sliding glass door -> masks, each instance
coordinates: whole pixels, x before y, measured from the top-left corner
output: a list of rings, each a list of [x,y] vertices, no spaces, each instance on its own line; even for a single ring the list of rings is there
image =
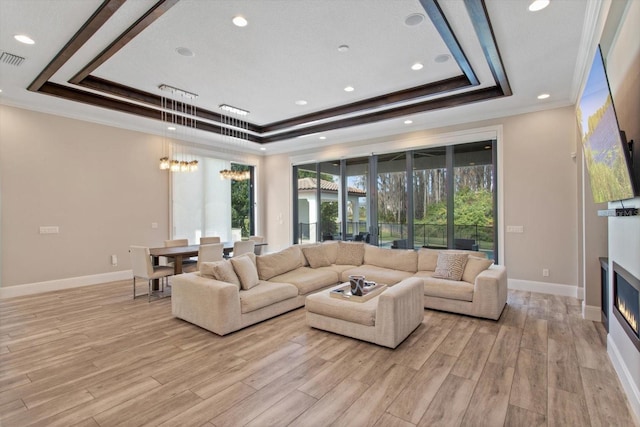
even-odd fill
[[[413,174],[414,238],[413,247],[444,248],[448,247],[448,204],[446,150],[445,146],[427,149],[413,151]]]
[[[377,156],[377,199],[378,245],[382,247],[390,247],[405,248],[409,247],[407,223],[407,190],[406,153],[394,153],[390,154]]]
[[[330,239],[361,240],[384,247],[399,248],[453,248],[484,251],[490,258],[497,259],[496,236],[496,168],[495,141],[483,141],[473,143],[426,148],[404,152],[374,155],[367,157],[294,166],[294,175],[298,181],[294,186],[296,229],[294,233],[296,242],[317,241]]]

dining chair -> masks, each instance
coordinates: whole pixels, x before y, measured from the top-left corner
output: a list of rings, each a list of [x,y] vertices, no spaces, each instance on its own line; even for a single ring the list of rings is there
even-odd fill
[[[219,243],[221,242],[221,238],[218,236],[213,236],[209,237],[200,237],[200,245],[207,244]]]
[[[130,252],[133,275],[133,299],[141,295],[136,295],[136,278],[140,278],[148,281],[148,299],[150,302],[152,287],[152,280],[160,279],[162,286],[162,291],[164,291],[165,281],[168,286],[168,277],[173,275],[173,268],[165,266],[153,266],[151,259],[149,248],[144,246],[132,246],[130,248]]]
[[[189,242],[186,238],[182,239],[164,240],[164,247],[174,247],[189,246]],[[195,265],[197,262],[197,260],[190,258],[186,258],[182,260],[183,266],[191,265]],[[174,266],[173,262],[166,262],[165,264],[169,266]]]
[[[165,240],[164,243],[164,247],[173,247],[188,246],[189,244],[188,239],[175,239],[171,240]]]
[[[245,241],[235,241],[234,244],[233,253],[232,255],[233,257],[247,253],[250,253],[255,251],[255,242],[251,240],[247,240]]]
[[[200,266],[202,262],[213,262],[223,260],[224,243],[215,243],[213,244],[201,244],[199,247],[197,265],[190,265],[185,268],[183,268],[183,272],[188,273],[198,271],[200,271]]]
[[[265,239],[263,236],[259,236],[253,235],[254,236],[249,236],[249,240],[253,241],[256,243],[263,243]],[[255,247],[254,251],[256,255],[261,255],[263,246],[261,245],[259,246],[255,246]]]

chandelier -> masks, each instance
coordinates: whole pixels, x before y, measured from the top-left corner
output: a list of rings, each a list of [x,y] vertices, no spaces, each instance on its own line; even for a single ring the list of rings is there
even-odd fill
[[[182,136],[187,137],[190,133],[194,135],[196,128],[196,123],[197,109],[193,102],[199,95],[164,84],[162,84],[157,87],[164,92],[171,93],[171,98],[162,94],[161,101],[161,120],[163,124],[163,153],[159,164],[160,170],[169,170],[172,172],[193,172],[198,170],[198,162],[195,158],[190,158],[183,146],[168,141],[167,131],[177,132],[178,137]]]
[[[218,107],[223,111],[221,115],[222,133],[223,137],[229,144],[248,143],[248,123],[245,117],[248,115],[249,111],[226,104],[222,104]],[[221,179],[225,179],[237,181],[249,180],[251,175],[249,170],[237,170],[225,169],[220,171],[220,175]]]
[[[220,176],[222,179],[226,179],[238,181],[242,181],[250,179],[250,170],[233,170],[225,169],[220,171]]]

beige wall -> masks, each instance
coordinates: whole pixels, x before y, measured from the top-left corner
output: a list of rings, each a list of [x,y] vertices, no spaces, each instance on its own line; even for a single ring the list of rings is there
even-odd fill
[[[7,106],[0,106],[0,174],[2,274],[0,286],[6,288],[18,285],[52,281],[131,270],[128,247],[133,244],[160,247],[169,236],[169,173],[158,169],[162,146],[161,137]],[[259,156],[206,152],[212,156],[254,165],[258,174],[263,174]],[[60,234],[39,234],[39,226],[59,226]],[[257,218],[263,218],[262,198],[257,194]],[[119,265],[112,267],[110,256],[117,255]],[[264,227],[260,220],[256,226],[259,233]],[[158,223],[158,228],[152,229],[152,223]]]
[[[0,161],[2,180],[2,287],[130,269],[128,246],[132,244],[159,245],[168,235],[168,175],[157,167],[161,145],[159,137],[0,105]],[[59,226],[60,234],[39,234],[39,226]],[[110,257],[114,253],[118,258],[118,267],[112,267]],[[151,229],[151,222],[159,223],[157,229]]]
[[[386,150],[402,150],[431,144],[441,139],[437,136],[459,134],[462,143],[474,129],[502,126],[502,169],[504,220],[502,225],[523,225],[523,234],[505,234],[503,251],[510,278],[574,286],[578,286],[577,245],[577,180],[576,163],[571,154],[576,151],[577,139],[576,121],[573,106],[552,110],[420,132],[390,138],[355,142],[351,146],[343,145],[326,147],[315,152],[307,151],[302,154],[270,156],[266,161],[270,179],[265,188],[268,204],[279,208],[269,209],[269,223],[266,227],[271,250],[291,244],[292,239],[290,211],[292,203],[290,190],[282,190],[290,187],[291,164],[301,157],[317,160],[370,153],[382,147]],[[284,212],[285,225],[275,222],[271,216],[275,211]],[[542,277],[542,268],[550,269],[550,277]]]
[[[626,133],[627,139],[635,141],[635,148],[640,149],[640,54],[640,39],[638,35],[638,24],[640,20],[640,2],[631,1],[611,47],[605,51],[607,71],[620,126]],[[640,419],[640,354],[628,338],[615,317],[610,314],[609,329],[608,350],[636,416]],[[636,277],[640,278],[640,216],[608,219],[608,231],[609,261],[616,262]],[[640,207],[640,196],[624,202],[625,207]],[[610,203],[610,208],[620,207],[620,203]],[[640,172],[640,165],[635,165],[636,171]]]

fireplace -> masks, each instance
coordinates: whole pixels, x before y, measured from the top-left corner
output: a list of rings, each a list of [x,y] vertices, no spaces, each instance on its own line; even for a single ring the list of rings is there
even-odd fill
[[[613,262],[613,313],[639,352],[640,350],[640,335],[639,331],[640,309],[640,279],[635,277],[615,262]]]

